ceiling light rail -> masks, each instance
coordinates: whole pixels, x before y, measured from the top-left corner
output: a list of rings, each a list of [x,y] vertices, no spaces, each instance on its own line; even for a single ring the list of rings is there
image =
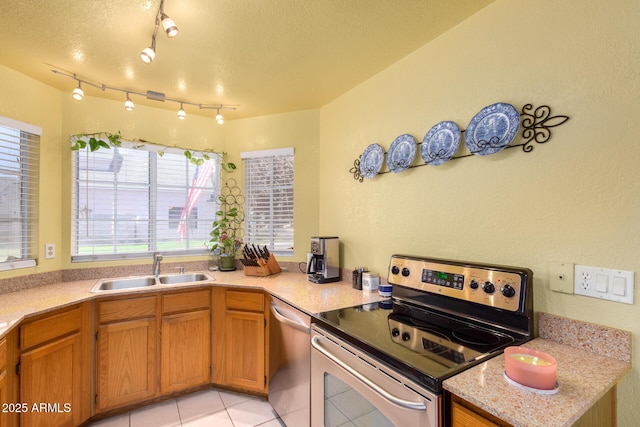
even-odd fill
[[[202,109],[213,109],[217,110],[216,121],[219,125],[224,123],[224,119],[219,110],[236,110],[237,106],[218,104],[220,105],[206,105],[177,99],[167,98],[164,93],[152,91],[142,92],[120,88],[99,83],[95,83],[79,78],[75,73],[69,74],[58,70],[52,69],[53,73],[74,79],[79,84],[72,92],[73,99],[82,100],[84,96],[82,85],[94,87],[104,91],[110,90],[124,93],[126,97],[124,106],[127,111],[133,111],[135,106],[130,96],[133,95],[143,96],[148,99],[163,102],[173,102],[180,105],[177,114],[179,119],[184,120],[186,116],[184,105],[190,105]]]

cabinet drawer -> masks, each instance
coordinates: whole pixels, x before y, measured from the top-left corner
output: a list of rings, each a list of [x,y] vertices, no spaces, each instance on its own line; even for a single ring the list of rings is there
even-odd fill
[[[2,372],[5,368],[7,360],[6,349],[6,339],[2,339],[1,341],[0,339],[0,372]]]
[[[103,301],[98,301],[98,322],[103,323],[115,321],[148,317],[155,317],[156,313],[156,296],[143,297],[128,299],[123,299]]]
[[[82,316],[80,308],[76,308],[56,315],[51,316],[22,325],[20,329],[20,348],[25,349],[48,341],[80,329]]]
[[[260,292],[239,291],[233,290],[227,290],[225,296],[226,308],[231,310],[252,311],[260,312],[264,310],[264,294]]]
[[[163,295],[162,300],[162,313],[164,314],[181,312],[182,311],[190,311],[208,308],[210,307],[210,290],[206,290],[192,291],[173,294]]]

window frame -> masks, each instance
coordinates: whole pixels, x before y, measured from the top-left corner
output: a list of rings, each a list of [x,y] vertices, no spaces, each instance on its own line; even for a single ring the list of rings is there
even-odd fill
[[[38,252],[39,244],[38,227],[39,205],[40,142],[42,135],[42,131],[40,127],[6,117],[0,115],[0,126],[19,132],[20,168],[20,194],[19,198],[20,208],[20,258],[0,261],[0,271],[8,271],[38,266]],[[29,154],[24,156],[25,149]]]
[[[78,155],[85,154],[83,150],[74,151],[72,161],[73,173],[72,180],[73,190],[72,194],[71,219],[72,223],[71,232],[71,262],[84,262],[147,258],[155,252],[174,257],[208,255],[208,250],[205,245],[209,239],[203,240],[193,239],[195,243],[201,242],[203,246],[177,250],[166,250],[158,249],[160,234],[159,227],[160,219],[158,213],[160,208],[157,204],[159,189],[166,191],[166,185],[158,183],[158,161],[167,154],[184,156],[186,176],[183,189],[189,193],[193,187],[189,167],[196,167],[184,153],[183,149],[161,147],[153,144],[140,145],[123,141],[120,148],[145,152],[149,155],[149,174],[147,202],[148,216],[148,231],[147,235],[151,236],[144,243],[149,249],[141,251],[83,254],[79,254],[79,238],[77,234],[79,217],[76,213],[79,212],[77,193],[79,189],[78,173],[79,163]],[[220,192],[220,182],[221,154],[207,152],[210,160],[215,162],[211,175],[212,183],[215,179],[214,200]],[[185,230],[189,237],[190,220],[187,216]],[[169,225],[175,220],[170,217],[166,220],[169,228],[174,228]],[[210,228],[210,223],[215,219],[213,214],[210,220],[204,219]],[[180,184],[175,188],[182,189]],[[189,195],[185,195],[187,201]],[[218,209],[212,209],[213,213]]]
[[[275,221],[271,217],[270,236],[269,242],[256,239],[253,235],[252,228],[251,201],[253,197],[249,173],[250,173],[246,160],[271,158],[272,159],[279,157],[291,157],[292,165],[294,165],[295,160],[293,147],[275,149],[241,152],[240,156],[243,161],[245,170],[245,199],[246,203],[245,210],[245,237],[248,242],[262,246],[266,245],[273,254],[283,256],[294,256],[294,225],[295,173],[295,167],[292,166],[292,172],[289,183],[277,187],[284,188],[290,187],[292,196],[290,212],[291,221],[289,225],[291,229],[290,247],[285,250],[276,247],[279,241],[274,225]],[[274,201],[273,192],[270,193],[270,205],[272,209]],[[273,176],[273,162],[269,173]],[[271,186],[271,191],[275,188]]]

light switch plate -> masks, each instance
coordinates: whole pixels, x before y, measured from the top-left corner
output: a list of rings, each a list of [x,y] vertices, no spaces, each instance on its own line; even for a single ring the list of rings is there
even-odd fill
[[[572,263],[552,261],[549,268],[550,274],[549,283],[550,281],[550,289],[554,291],[570,294],[574,294],[574,264]]]
[[[633,304],[634,290],[634,272],[614,269],[576,265],[575,270],[574,290],[576,294],[618,302]]]

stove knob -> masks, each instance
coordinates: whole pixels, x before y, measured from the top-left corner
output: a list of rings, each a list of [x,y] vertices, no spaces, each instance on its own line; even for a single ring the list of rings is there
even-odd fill
[[[394,265],[395,266],[392,266],[391,270],[392,274],[396,275],[400,272],[399,267]]]
[[[407,277],[410,275],[410,270],[408,268],[404,267],[402,270],[402,276]]]
[[[475,280],[471,280],[469,284],[469,286],[470,288],[475,290],[479,288],[479,285],[477,281]]]
[[[399,336],[400,334],[400,332],[398,328],[393,328],[391,332],[392,336],[395,337]]]
[[[501,292],[503,296],[510,298],[515,296],[516,292],[516,291],[511,285],[507,284],[506,284],[501,288]]]
[[[495,285],[488,281],[484,283],[483,287],[482,287],[485,293],[489,294],[493,294],[495,291]]]
[[[402,340],[405,341],[409,341],[410,339],[410,334],[406,332],[402,333]]]

